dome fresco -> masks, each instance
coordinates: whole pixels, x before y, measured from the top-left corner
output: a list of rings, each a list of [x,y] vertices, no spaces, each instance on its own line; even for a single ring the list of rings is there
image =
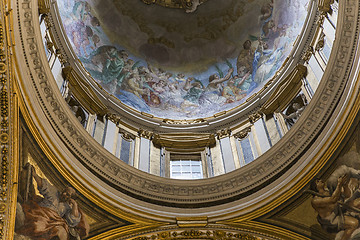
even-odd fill
[[[292,49],[293,44],[300,32],[307,14],[308,0],[224,0],[220,1],[210,0],[202,4],[193,13],[187,13],[181,9],[171,9],[156,5],[148,5],[139,0],[88,0],[84,1],[72,0],[57,1],[64,27],[72,47],[85,68],[91,75],[106,91],[115,96],[123,103],[139,111],[148,113],[160,118],[183,119],[190,119],[210,117],[219,112],[234,108],[264,86],[280,68]]]

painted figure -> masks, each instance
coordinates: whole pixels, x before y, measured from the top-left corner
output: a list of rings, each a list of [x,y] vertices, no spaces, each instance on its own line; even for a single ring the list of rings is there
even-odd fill
[[[284,1],[265,0],[261,5],[255,4],[259,9],[253,18],[240,19],[248,21],[254,31],[242,34],[235,44],[228,42],[230,48],[224,49],[237,49],[240,43],[240,49],[230,54],[225,61],[221,58],[203,62],[214,62],[199,72],[178,68],[180,72],[171,72],[166,63],[162,65],[163,69],[159,66],[160,62],[154,61],[150,58],[139,59],[144,54],[136,51],[130,54],[129,50],[133,50],[138,48],[120,45],[114,38],[115,34],[110,36],[106,34],[108,28],[106,19],[102,19],[94,9],[97,4],[95,0],[67,0],[57,2],[64,26],[75,52],[86,69],[97,82],[109,93],[119,97],[122,102],[136,108],[141,107],[140,111],[145,111],[158,117],[175,118],[187,118],[189,110],[184,110],[183,106],[189,105],[199,111],[192,117],[205,117],[235,106],[236,102],[251,95],[255,90],[259,89],[278,71],[287,55],[292,50],[292,43],[298,34],[296,29],[300,29],[302,22],[305,18],[307,0]],[[175,0],[186,12],[193,12],[205,0]],[[226,83],[230,78],[224,80],[221,73],[226,65],[236,70],[237,79],[233,82]],[[202,38],[210,39],[218,35],[230,36],[234,34],[227,30],[227,17],[224,21],[224,32],[219,33],[210,29],[211,34],[207,36],[198,35]],[[214,66],[219,67],[218,75],[210,75]],[[198,79],[202,84],[195,83],[193,79]],[[240,23],[229,21],[235,26]],[[168,111],[168,107],[174,110],[174,106],[176,111]],[[199,18],[199,24],[205,24]],[[154,31],[153,26],[149,26],[150,30]],[[283,11],[290,8],[294,11]],[[239,80],[243,84],[236,84]],[[222,78],[223,82],[217,83]],[[118,29],[112,29],[117,33]],[[234,14],[244,14],[235,12]],[[175,83],[174,87],[170,83]]]
[[[238,86],[242,84],[243,83],[245,79],[242,80],[242,82],[235,82],[239,79],[234,77],[229,80],[228,79],[227,85],[223,90],[222,97],[223,95],[226,99],[226,103],[230,103],[241,100],[243,98],[246,96],[246,91],[241,90]]]
[[[223,91],[222,83],[230,79],[231,76],[234,70],[233,68],[230,68],[227,74],[227,75],[222,78],[221,78],[216,74],[211,75],[209,78],[209,83],[200,97],[199,102],[201,104],[210,104],[215,103],[220,104],[224,104],[226,100],[227,99],[222,96],[222,89]]]
[[[28,173],[27,181],[24,192],[18,194],[20,198],[18,202],[16,228],[16,233],[27,236],[34,240],[48,240],[52,239],[67,240],[75,239],[78,240],[88,235],[89,231],[89,226],[85,217],[74,198],[76,194],[75,190],[71,187],[67,187],[61,192],[54,186],[49,183],[46,179],[42,178],[36,173],[35,168],[29,164],[25,166],[24,171]],[[31,183],[32,177],[35,181],[39,192],[43,197],[35,194],[35,191]]]
[[[358,228],[359,224],[358,219],[344,213],[340,206],[341,195],[345,193],[343,189],[347,188],[350,179],[348,175],[345,175],[338,178],[337,185],[335,190],[332,194],[325,188],[325,184],[322,180],[318,179],[314,181],[311,188],[314,192],[319,194],[314,195],[311,203],[313,208],[317,211],[318,215],[317,219],[320,224],[325,231],[329,232],[335,232],[343,231],[342,238],[341,236],[340,240],[346,240],[350,239],[353,232]]]
[[[335,240],[354,240],[360,238],[360,193],[359,189],[360,171],[352,166],[357,165],[358,154],[354,155],[354,151],[342,157],[341,161],[343,164],[336,168],[334,172],[329,177],[326,182],[320,179],[317,179],[311,182],[309,193],[313,195],[311,204],[318,214],[317,218],[318,222],[324,230],[335,235]]]
[[[125,66],[125,62],[124,62],[127,58],[128,56],[126,52],[122,51],[118,52],[117,50],[113,48],[110,52],[109,54],[109,58],[107,59],[102,71],[103,77],[103,83],[107,84],[111,82],[115,82],[118,84],[116,85],[121,85],[124,78],[125,78],[125,74],[123,70]]]
[[[246,40],[243,44],[243,48],[240,52],[237,59],[237,72],[239,76],[240,74],[241,76],[242,72],[248,73],[252,73],[253,71],[252,63],[254,58],[255,50],[252,46],[252,44],[250,40]]]

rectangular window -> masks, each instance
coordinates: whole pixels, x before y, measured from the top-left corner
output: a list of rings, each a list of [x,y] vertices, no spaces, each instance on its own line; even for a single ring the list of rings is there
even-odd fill
[[[200,155],[196,155],[176,154],[171,154],[170,157],[170,178],[179,179],[202,179],[203,177],[203,173],[201,157]]]

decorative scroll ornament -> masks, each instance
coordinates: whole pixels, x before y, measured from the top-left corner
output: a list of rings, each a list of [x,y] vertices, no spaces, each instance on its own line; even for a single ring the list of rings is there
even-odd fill
[[[252,114],[248,116],[250,123],[254,124],[254,123],[262,117],[262,114],[261,114],[257,112],[257,113]]]
[[[130,133],[125,130],[120,128],[119,131],[119,133],[121,133],[122,138],[126,140],[127,141],[131,141],[135,140],[136,136]]]
[[[151,140],[153,138],[154,134],[153,132],[148,131],[141,129],[138,131],[139,136],[143,138],[145,138]]]
[[[117,125],[119,125],[119,124],[121,120],[121,119],[118,115],[110,113],[106,115],[107,119],[108,119]]]
[[[186,12],[189,13],[196,11],[197,7],[208,0],[170,0],[172,1],[166,0],[141,0],[145,3],[149,5],[152,4],[156,4],[164,7],[171,8],[176,8],[185,9]]]
[[[218,139],[223,139],[221,138],[229,137],[231,134],[231,129],[229,128],[225,128],[227,129],[223,129],[217,132],[217,135]]]
[[[248,127],[246,128],[235,134],[234,133],[234,137],[240,140],[241,140],[247,137],[248,135],[251,131],[251,127]]]

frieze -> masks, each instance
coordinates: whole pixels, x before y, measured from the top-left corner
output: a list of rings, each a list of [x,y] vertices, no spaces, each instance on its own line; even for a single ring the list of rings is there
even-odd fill
[[[174,226],[168,226],[162,229],[149,230],[126,236],[122,236],[117,239],[122,240],[129,239],[132,240],[166,240],[189,239],[198,239],[221,240],[256,240],[275,239],[272,236],[262,233],[257,232],[253,230],[251,231],[239,228],[222,225],[214,225],[212,224],[208,227],[203,227],[205,228],[197,227],[189,228],[185,229]]]
[[[133,240],[157,240],[159,239],[168,240],[185,239],[183,238],[190,239],[204,239],[206,236],[206,239],[213,240],[230,240],[234,239],[241,240],[260,240],[264,238],[257,237],[246,233],[230,233],[223,231],[217,230],[219,231],[213,231],[207,230],[209,231],[191,230],[186,230],[184,231],[161,232],[150,236],[137,237],[130,239]]]
[[[34,22],[37,18],[31,14],[32,1],[28,0],[19,1],[17,6],[22,9],[19,16],[20,30],[23,36],[23,52],[25,60],[31,74],[31,80],[43,109],[51,124],[59,135],[73,152],[83,154],[77,154],[87,168],[93,169],[109,181],[139,195],[145,202],[147,198],[160,200],[159,203],[166,202],[182,203],[178,206],[186,206],[186,204],[213,201],[244,193],[262,184],[270,177],[280,172],[293,161],[300,156],[300,152],[308,147],[309,143],[318,135],[320,130],[333,111],[344,88],[345,83],[342,79],[347,79],[350,70],[349,65],[353,56],[355,47],[354,43],[358,34],[357,30],[358,22],[358,3],[351,1],[342,2],[347,8],[342,17],[344,21],[343,27],[339,26],[342,31],[337,40],[339,50],[335,57],[334,67],[328,68],[327,72],[328,76],[323,88],[319,89],[319,101],[310,103],[307,107],[305,121],[298,124],[301,134],[289,134],[287,141],[275,152],[270,150],[266,157],[258,159],[256,166],[252,165],[247,166],[234,174],[229,174],[219,177],[217,184],[206,184],[206,180],[202,181],[199,187],[183,186],[180,181],[175,184],[169,184],[141,177],[136,171],[129,171],[120,164],[115,163],[115,158],[108,157],[105,152],[97,147],[94,140],[82,139],[80,144],[74,145],[80,135],[75,119],[68,118],[66,112],[59,102],[63,99],[57,99],[47,76],[48,72],[44,71],[44,67],[36,47],[41,46],[41,42],[34,37]],[[141,130],[138,135],[151,137],[151,133]],[[188,200],[179,199],[175,196],[190,196]],[[206,196],[198,194],[202,192],[211,196]],[[258,114],[252,121],[259,117]],[[174,193],[171,198],[169,193]],[[127,179],[125,183],[121,179]]]

